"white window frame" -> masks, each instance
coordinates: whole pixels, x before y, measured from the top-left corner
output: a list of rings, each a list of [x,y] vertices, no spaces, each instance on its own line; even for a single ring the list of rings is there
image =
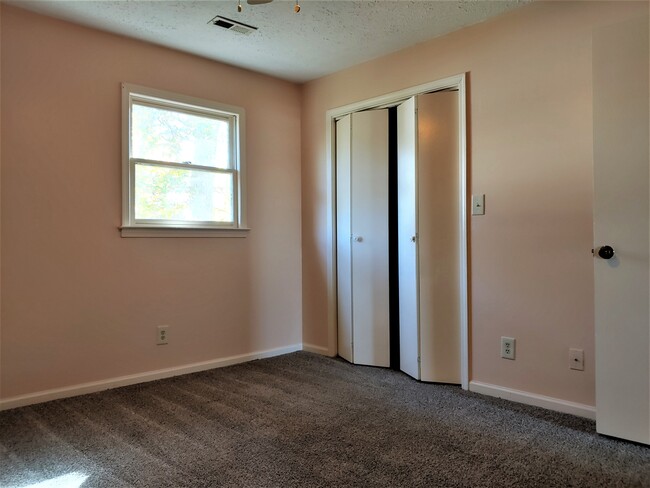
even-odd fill
[[[245,112],[243,108],[219,103],[212,101],[126,83],[122,83],[122,224],[120,228],[122,237],[244,237],[249,229],[246,227],[245,154]],[[131,157],[131,107],[135,103],[159,108],[211,117],[221,120],[231,120],[231,153],[232,168],[225,169],[193,165],[191,170],[233,174],[233,205],[234,223],[176,221],[172,220],[135,220],[135,168],[137,164],[153,163],[157,166],[184,167],[183,163],[139,159]]]

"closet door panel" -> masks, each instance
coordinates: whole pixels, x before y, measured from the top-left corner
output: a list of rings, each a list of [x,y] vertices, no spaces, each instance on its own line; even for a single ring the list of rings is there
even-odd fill
[[[458,92],[437,92],[418,96],[418,194],[420,211],[418,221],[419,242],[420,314],[420,361],[421,380],[460,384],[460,309],[461,305],[459,288],[460,264],[459,186],[460,178],[458,155]]]
[[[388,209],[388,110],[374,110],[352,114],[351,163],[352,286],[353,304],[352,308],[354,363],[388,367],[390,363],[389,336]]]
[[[398,181],[398,232],[399,304],[400,370],[416,379],[420,379],[419,361],[418,287],[417,238],[417,202],[416,179],[417,131],[416,100],[414,96],[397,107]]]
[[[350,187],[351,180],[350,175],[350,141],[351,117],[347,115],[336,122],[336,168],[337,258],[338,344],[338,355],[353,363],[352,334],[353,327],[352,318],[352,274],[351,235],[350,204],[351,200]]]

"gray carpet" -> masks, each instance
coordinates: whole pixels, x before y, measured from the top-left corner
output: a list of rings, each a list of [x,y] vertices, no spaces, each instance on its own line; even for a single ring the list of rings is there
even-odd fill
[[[650,448],[597,435],[592,421],[462,391],[459,387],[421,384],[395,371],[350,365],[343,361],[305,353],[295,354],[2,412],[0,416],[0,487],[21,487],[51,479],[80,480],[62,487],[355,487],[650,487]]]

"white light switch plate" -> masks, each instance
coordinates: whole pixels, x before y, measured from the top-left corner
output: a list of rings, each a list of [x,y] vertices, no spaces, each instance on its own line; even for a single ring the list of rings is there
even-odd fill
[[[472,195],[472,215],[485,215],[485,194],[480,194],[478,195]]]

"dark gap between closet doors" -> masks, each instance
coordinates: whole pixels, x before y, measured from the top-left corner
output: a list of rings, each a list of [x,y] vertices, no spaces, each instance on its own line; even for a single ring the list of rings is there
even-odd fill
[[[388,128],[389,132],[388,147],[389,158],[388,165],[388,208],[389,252],[389,329],[390,351],[390,369],[400,370],[400,344],[399,315],[399,279],[398,256],[398,160],[397,133],[397,107],[389,107],[388,112]]]

